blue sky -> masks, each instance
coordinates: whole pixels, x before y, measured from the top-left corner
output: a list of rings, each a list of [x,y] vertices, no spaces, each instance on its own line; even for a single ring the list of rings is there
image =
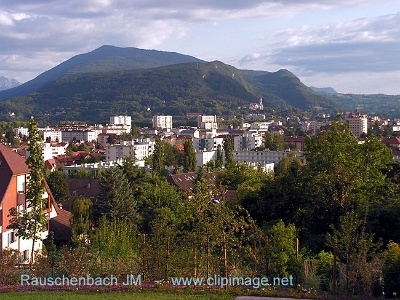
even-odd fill
[[[25,82],[75,55],[93,50],[105,44],[123,47],[133,47],[171,51],[190,55],[209,61],[218,60],[241,69],[273,71],[285,68],[297,75],[305,84],[320,87],[330,86],[343,93],[388,94],[400,94],[400,0],[272,0],[268,1],[256,0],[92,0],[0,0],[0,75],[16,79]]]

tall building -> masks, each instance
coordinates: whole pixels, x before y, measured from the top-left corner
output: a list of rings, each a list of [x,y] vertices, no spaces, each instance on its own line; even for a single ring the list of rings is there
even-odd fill
[[[169,130],[172,129],[172,116],[153,116],[152,123],[153,121],[153,128],[158,129],[165,129]]]
[[[349,124],[349,129],[355,137],[359,138],[363,133],[367,134],[367,124],[368,126],[367,120],[367,116],[365,115],[360,115],[358,116],[350,116],[347,120],[347,121]]]

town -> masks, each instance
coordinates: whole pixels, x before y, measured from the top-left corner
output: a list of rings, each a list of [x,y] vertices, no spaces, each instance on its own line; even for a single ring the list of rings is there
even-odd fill
[[[349,208],[356,207],[362,213],[365,207],[360,199],[344,206],[346,213],[337,215],[336,222],[331,218],[345,202],[357,196],[361,189],[341,177],[355,169],[368,168],[368,173],[361,172],[360,183],[366,189],[375,189],[364,176],[376,176],[372,168],[379,173],[389,164],[398,161],[400,140],[396,135],[400,128],[396,120],[383,120],[377,117],[370,117],[357,111],[339,114],[332,118],[329,114],[319,114],[314,118],[291,115],[285,117],[265,116],[261,99],[250,111],[257,111],[229,121],[215,115],[190,114],[188,118],[197,121],[197,126],[173,126],[173,115],[155,115],[152,119],[152,127],[139,128],[133,124],[131,116],[111,116],[107,124],[95,125],[73,122],[40,128],[31,120],[28,127],[19,126],[3,132],[0,147],[1,245],[3,251],[16,251],[19,265],[37,264],[40,250],[50,242],[55,244],[64,257],[84,252],[89,258],[98,247],[109,247],[109,253],[99,260],[106,260],[113,251],[118,251],[117,264],[139,255],[124,271],[116,273],[115,265],[106,271],[107,276],[125,276],[131,271],[147,280],[175,275],[208,276],[222,263],[223,276],[229,277],[232,267],[248,276],[255,274],[245,266],[254,265],[255,270],[278,276],[288,276],[303,284],[307,293],[323,289],[337,292],[339,288],[352,286],[365,291],[377,283],[373,277],[366,283],[345,283],[349,275],[337,269],[338,275],[330,274],[337,258],[330,252],[325,252],[327,242],[319,242],[316,236],[325,235],[332,222],[343,227],[344,216],[357,218]],[[33,240],[16,229],[21,229],[19,218],[31,210],[27,198],[32,172],[26,164],[31,156],[40,156],[45,171],[42,199],[46,209],[46,227]],[[301,225],[302,214],[296,207],[315,213],[324,206],[324,197],[339,207],[331,207],[320,228]],[[308,264],[317,264],[326,256],[330,262],[319,275],[321,280],[316,286],[310,283]],[[198,225],[170,219],[162,213],[163,208],[178,216],[184,211],[205,211],[192,217]],[[314,162],[319,155],[332,161],[332,178],[322,182],[317,181],[324,166]],[[283,241],[277,240],[279,230],[287,237],[289,261],[283,262],[274,248]],[[316,261],[300,254],[299,236],[301,245],[319,254]],[[395,199],[397,190],[382,177],[383,183],[371,183],[387,185],[388,197]],[[250,239],[254,239],[247,255],[241,252],[241,247],[247,247],[243,239]],[[312,232],[298,234],[292,223],[283,223],[282,218]],[[31,130],[38,134],[38,149],[32,148]],[[170,258],[157,261],[157,267],[148,251]],[[377,161],[361,161],[355,166],[348,165],[360,159],[360,155],[365,158],[377,156]],[[241,253],[244,264],[233,265],[233,256]],[[247,227],[247,233],[241,237],[232,226]],[[379,236],[387,241],[397,236],[390,233],[394,228]],[[215,239],[197,244],[197,239],[209,239],[209,234],[215,230]],[[259,226],[268,226],[267,243]],[[308,186],[312,189],[305,195],[297,186]],[[187,263],[178,262],[178,257],[189,254]],[[182,244],[180,235],[184,233],[191,238]],[[69,270],[75,275],[88,276],[86,272]],[[311,206],[314,196],[320,198],[316,207]],[[186,266],[182,275],[176,273],[182,264]],[[335,286],[327,286],[333,282],[332,276],[339,276]],[[205,245],[210,248],[208,253],[199,254]],[[270,256],[261,259],[263,251],[270,251]],[[338,164],[342,164],[349,169],[336,170]],[[245,218],[240,212],[244,207],[249,215]],[[230,234],[233,244],[226,243],[226,236]],[[215,261],[209,257],[212,252],[219,257]],[[312,190],[325,188],[315,196]],[[395,180],[398,169],[394,168],[395,173],[390,176]],[[363,240],[367,237],[356,235],[352,237]],[[58,276],[65,276],[65,271],[59,270]],[[167,248],[156,250],[160,243]],[[341,247],[330,244],[334,251]],[[359,261],[354,261],[355,267],[360,268]],[[120,230],[128,236],[118,236]],[[301,204],[302,196],[308,203]],[[215,216],[208,220],[207,213]],[[338,140],[331,140],[336,133]],[[390,213],[397,213],[393,206]],[[204,270],[205,262],[210,269]],[[325,141],[330,146],[323,148]],[[266,225],[273,220],[275,225]],[[106,242],[112,236],[113,242]],[[289,266],[295,262],[298,267]],[[288,186],[280,180],[288,181]]]

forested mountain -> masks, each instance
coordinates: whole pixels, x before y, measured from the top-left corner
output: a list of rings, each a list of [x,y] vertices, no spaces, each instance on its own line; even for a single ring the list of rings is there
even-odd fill
[[[75,56],[51,69],[41,74],[35,78],[15,88],[5,91],[0,92],[0,101],[6,99],[13,97],[20,96],[36,91],[48,83],[52,81],[67,75],[91,72],[105,72],[122,70],[141,69],[158,67],[180,63],[193,62],[203,62],[195,57],[176,53],[153,50],[146,50],[135,48],[123,48],[105,45],[91,52],[82,54]]]
[[[35,114],[36,120],[43,122],[56,122],[66,120],[83,120],[93,122],[105,122],[112,114],[128,114],[138,121],[149,118],[155,114],[170,114],[176,116],[183,116],[190,112],[198,112],[206,114],[229,115],[238,112],[243,115],[246,111],[237,110],[247,106],[252,102],[258,102],[261,96],[266,107],[277,109],[299,108],[305,110],[323,110],[335,111],[340,107],[324,96],[314,92],[306,86],[294,75],[286,70],[274,72],[240,70],[218,61],[208,63],[200,62],[183,63],[154,68],[135,69],[106,72],[71,72],[67,75],[50,82],[29,94],[0,102],[0,119],[7,120],[24,120]],[[10,118],[10,112],[15,114]]]

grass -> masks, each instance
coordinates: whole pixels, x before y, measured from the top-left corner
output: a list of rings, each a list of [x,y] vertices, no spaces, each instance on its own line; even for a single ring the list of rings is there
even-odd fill
[[[144,291],[122,292],[105,292],[101,293],[91,292],[77,292],[73,291],[59,292],[53,292],[36,291],[32,292],[13,292],[0,294],[0,298],[3,300],[49,300],[53,299],[62,300],[104,300],[108,299],[119,300],[128,300],[132,299],[137,300],[187,300],[195,299],[198,300],[233,300],[234,298],[232,295],[219,293],[215,294],[187,294],[169,293],[153,291]]]

